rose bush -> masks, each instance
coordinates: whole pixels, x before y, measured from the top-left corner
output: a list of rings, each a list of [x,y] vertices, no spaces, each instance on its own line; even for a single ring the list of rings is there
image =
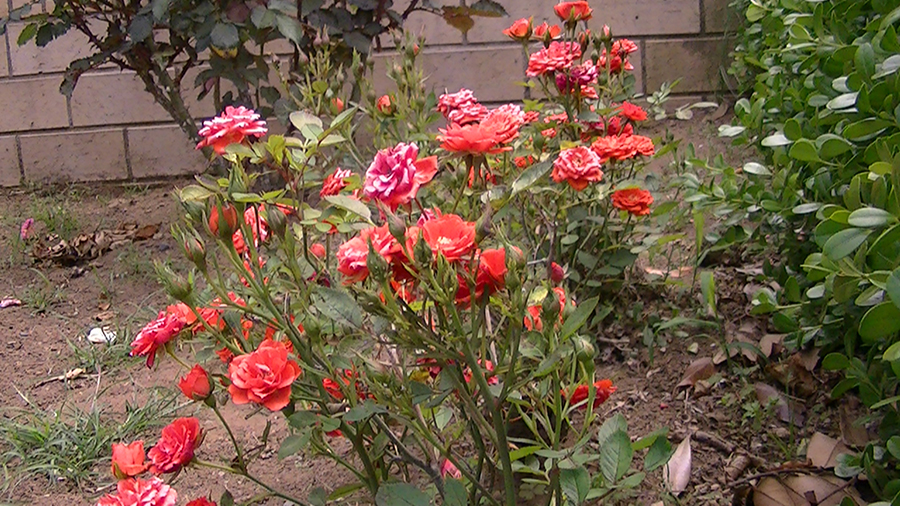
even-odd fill
[[[260,127],[201,141],[204,146],[231,139],[221,152],[232,167],[227,179],[203,179],[180,191],[185,220],[172,230],[195,269],[186,275],[160,269],[165,290],[177,300],[137,337],[131,354],[151,358],[161,352],[176,354],[179,341],[190,339],[197,352],[179,386],[185,396],[212,410],[222,422],[221,403],[250,404],[283,413],[292,432],[278,450],[282,458],[302,450],[331,458],[356,480],[329,491],[331,500],[372,500],[377,504],[427,504],[436,496],[446,504],[517,504],[523,482],[538,489],[548,504],[584,504],[639,485],[644,473],[661,466],[672,449],[659,431],[632,445],[622,416],[607,419],[597,433],[602,405],[616,391],[613,381],[596,377],[592,334],[604,280],[619,281],[640,248],[652,241],[653,197],[638,174],[655,150],[652,140],[634,133],[645,116],[629,99],[628,55],[634,44],[578,28],[592,15],[588,2],[567,2],[556,9],[566,26],[532,27],[529,20],[517,20],[508,32],[528,50],[530,85],[542,89],[543,100],[487,109],[470,89],[435,97],[424,92],[423,76],[414,63],[422,42],[399,38],[402,61],[393,74],[398,90],[325,115],[302,109],[290,115],[297,136],[268,135],[256,140]],[[174,421],[148,453],[150,473],[160,474],[203,465],[240,475],[263,486],[268,494],[300,505],[307,502],[261,482],[253,474],[254,453],[244,449],[225,424],[236,454],[215,463],[198,457],[204,429],[191,417]],[[376,150],[362,149],[352,142],[359,116],[366,115],[374,129]],[[267,168],[284,178],[283,189],[261,192],[253,166]],[[639,471],[630,468],[636,448],[652,447],[655,456]],[[338,438],[350,444],[353,458],[334,448]]]

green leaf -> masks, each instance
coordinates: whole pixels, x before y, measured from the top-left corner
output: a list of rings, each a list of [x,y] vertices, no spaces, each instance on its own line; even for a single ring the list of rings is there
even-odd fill
[[[853,92],[851,93],[845,93],[837,96],[826,104],[826,108],[833,110],[839,110],[853,107],[856,103],[858,92]]]
[[[703,298],[707,311],[710,316],[715,316],[717,312],[715,279],[713,274],[710,270],[705,270],[700,273],[700,285]]]
[[[857,70],[867,77],[872,76],[875,72],[875,53],[871,43],[866,42],[859,45],[855,55],[855,62]]]
[[[818,147],[818,152],[821,157],[825,159],[831,159],[853,149],[853,144],[842,138],[833,134],[823,134],[815,140]]]
[[[358,422],[366,419],[376,414],[384,413],[388,412],[384,407],[376,404],[370,400],[368,400],[354,407],[345,412],[342,417],[345,422]]]
[[[342,112],[332,120],[329,126],[329,130],[334,130],[339,128],[352,119],[353,115],[358,111],[358,107],[352,107],[347,109]]]
[[[151,0],[151,11],[155,20],[162,21],[169,8],[173,0]]]
[[[775,147],[789,145],[792,141],[785,136],[784,134],[780,132],[769,136],[765,138],[761,141],[761,145],[765,147]]]
[[[366,483],[361,481],[357,481],[339,487],[332,492],[328,497],[328,501],[337,501],[365,487]],[[306,3],[304,1],[304,6]]]
[[[332,288],[319,286],[314,293],[314,305],[320,314],[337,322],[342,322],[350,325],[354,327],[360,327],[362,324],[362,310],[355,300],[349,296],[346,292]]]
[[[297,20],[287,15],[280,14],[276,16],[276,25],[281,34],[296,45],[299,45],[302,37],[302,28]]]
[[[327,493],[324,488],[320,487],[315,487],[309,494],[307,500],[310,506],[325,506],[328,500]]]
[[[226,489],[220,497],[219,506],[234,506],[234,500],[233,496],[230,491]]]
[[[178,194],[181,201],[190,201],[201,202],[207,200],[212,194],[212,192],[198,185],[189,185],[179,191]]]
[[[865,241],[872,231],[858,228],[850,228],[836,233],[829,238],[823,247],[823,253],[834,262],[850,254],[854,251]]]
[[[674,451],[669,441],[664,437],[658,437],[651,446],[644,460],[644,469],[646,472],[650,472],[666,464],[671,457]]]
[[[153,21],[149,15],[139,15],[134,18],[129,25],[127,31],[129,36],[133,41],[138,42],[144,41],[151,36],[153,27]]]
[[[563,340],[572,335],[582,327],[591,315],[599,302],[599,297],[593,297],[583,302],[577,306],[575,311],[565,320],[560,330],[560,339]]]
[[[520,174],[518,178],[511,184],[512,192],[512,196],[524,190],[529,188],[550,171],[553,164],[553,159],[535,164]]]
[[[890,362],[894,362],[900,359],[900,341],[893,344],[883,353],[882,358],[885,361]]]
[[[843,137],[851,141],[863,141],[880,133],[885,129],[893,125],[890,122],[875,118],[868,118],[845,127],[842,133]]]
[[[610,435],[605,444],[600,447],[600,468],[607,485],[615,484],[630,468],[633,458],[634,452],[632,448],[630,439],[625,431],[617,430]]]
[[[894,304],[900,309],[900,268],[896,268],[891,274],[886,281],[885,290]]]
[[[584,502],[591,487],[591,476],[584,467],[580,466],[573,469],[564,468],[560,470],[560,484],[564,495],[568,504],[574,504],[578,506]]]
[[[235,25],[228,23],[217,23],[212,30],[210,34],[210,40],[213,46],[220,49],[229,49],[236,48],[240,42],[240,38],[238,30]]]
[[[792,145],[789,151],[789,156],[797,160],[808,162],[819,162],[821,161],[817,153],[817,150],[814,144],[810,140],[802,139]]]
[[[806,204],[801,204],[796,206],[792,209],[792,213],[798,215],[807,214],[815,212],[819,210],[823,206],[819,203],[808,203]]]
[[[383,484],[378,490],[375,499],[376,506],[431,506],[431,502],[429,498],[426,494],[410,484],[396,482]]]
[[[619,413],[618,413],[605,421],[598,431],[597,436],[598,445],[602,447],[607,443],[612,434],[618,431],[622,431],[627,433],[627,420]]]
[[[800,140],[803,136],[802,129],[798,120],[791,118],[785,122],[783,130],[785,137],[793,141]]]
[[[507,17],[508,14],[504,7],[499,3],[493,0],[478,0],[469,7],[471,15],[483,17]]]
[[[851,362],[847,357],[840,353],[830,353],[823,358],[822,364],[822,368],[826,370],[832,371],[845,370],[851,368]]]
[[[882,227],[892,222],[896,219],[892,214],[882,209],[871,207],[864,207],[852,212],[848,218],[848,224],[855,227],[864,228],[875,228]]]
[[[449,478],[444,480],[445,498],[442,506],[468,506],[468,495],[465,485],[458,479]]]
[[[300,435],[291,435],[284,440],[281,445],[278,452],[278,458],[283,459],[299,452],[308,444],[308,438]]]
[[[758,175],[768,176],[772,175],[771,171],[767,168],[761,164],[754,162],[749,162],[743,165],[743,172],[751,174]]]
[[[291,113],[289,118],[292,125],[299,131],[305,126],[312,125],[319,127],[321,130],[323,127],[323,123],[320,118],[306,111],[296,111]]]
[[[869,344],[880,338],[890,336],[900,330],[900,309],[891,302],[883,302],[871,308],[864,315],[860,321],[859,328],[859,334],[863,341]]]
[[[358,215],[366,221],[371,222],[371,212],[369,208],[366,204],[355,198],[344,195],[325,196],[325,200],[337,207]]]
[[[718,135],[721,137],[735,137],[739,135],[744,132],[746,128],[742,126],[728,125],[720,125],[718,129]]]

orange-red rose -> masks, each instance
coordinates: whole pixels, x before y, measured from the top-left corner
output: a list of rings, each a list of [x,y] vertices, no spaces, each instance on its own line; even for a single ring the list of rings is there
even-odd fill
[[[580,0],[582,1],[570,1],[562,2],[554,6],[554,10],[559,18],[564,21],[572,21],[589,20],[592,16],[592,10],[587,1]]]
[[[339,194],[341,190],[347,186],[346,179],[353,175],[349,169],[341,169],[338,167],[333,173],[327,176],[323,182],[320,192],[320,197],[322,198]]]
[[[573,63],[581,58],[582,54],[580,47],[577,43],[571,42],[561,42],[555,41],[550,43],[548,47],[530,55],[526,74],[530,77],[538,76],[566,69],[572,66]]]
[[[641,107],[634,104],[627,102],[623,102],[621,106],[620,105],[622,115],[632,121],[638,122],[641,121],[645,121],[648,117],[646,112]]]
[[[549,25],[545,22],[540,25],[535,26],[533,29],[533,37],[546,43],[547,45],[551,41],[560,37],[562,32],[561,28],[557,25]]]
[[[136,441],[130,444],[116,443],[112,443],[112,463],[111,467],[112,473],[117,479],[121,480],[136,476],[147,470],[148,466],[145,462],[145,454],[143,441]]]
[[[195,450],[201,445],[203,434],[197,418],[190,417],[176,419],[162,430],[161,437],[155,446],[147,453],[151,462],[150,471],[154,474],[159,474],[176,472],[193,460]]]
[[[527,330],[532,330],[543,331],[543,323],[541,317],[542,309],[542,305],[534,305],[526,308],[527,314],[524,318],[524,325]],[[552,291],[556,294],[559,301],[560,309],[559,321],[562,322],[562,314],[567,302],[567,297],[563,288],[559,287],[554,287]]]
[[[221,217],[220,219],[220,209],[218,205],[214,206],[211,208],[208,222],[210,230],[213,234],[218,235],[219,231],[219,223],[222,218],[223,219],[229,232],[236,230],[238,225],[238,216],[236,208],[229,204],[221,206]]]
[[[279,411],[290,403],[291,385],[301,374],[300,366],[288,357],[288,350],[283,343],[267,340],[262,342],[256,350],[248,354],[236,356],[229,364],[228,373],[231,384],[228,389],[235,404],[244,404],[252,402],[264,406],[272,411]]]
[[[338,262],[338,271],[345,276],[344,284],[350,284],[361,281],[367,278],[369,273],[367,265],[368,242],[371,241],[375,252],[381,254],[389,264],[403,256],[400,245],[391,234],[387,225],[378,227],[374,227],[361,231],[360,234],[341,245],[336,254]]]
[[[508,28],[501,32],[514,40],[520,41],[527,40],[531,37],[532,31],[532,18],[523,18],[516,21]]]
[[[589,149],[583,146],[579,146],[574,148],[563,150],[554,163],[552,174],[552,179],[558,183],[565,181],[574,189],[580,191],[587,187],[589,183],[600,181],[603,176],[600,157]]]
[[[626,211],[637,216],[643,216],[650,213],[650,207],[654,199],[649,191],[638,188],[629,188],[615,191],[612,195],[611,199],[613,206],[618,209]]]
[[[607,400],[617,389],[608,378],[598,381],[593,384],[596,392],[592,406],[595,409]],[[569,398],[569,404],[574,406],[584,402],[589,396],[590,391],[588,385],[578,385],[572,392]],[[581,405],[578,409],[584,409],[587,405]],[[565,397],[565,392],[562,393]]]
[[[435,255],[441,254],[449,261],[456,261],[469,256],[475,250],[475,223],[465,221],[459,216],[452,214],[447,214],[425,222],[421,227],[423,237]]]
[[[383,95],[377,99],[376,103],[376,107],[378,111],[385,115],[391,115],[394,111],[394,107],[390,95]]]
[[[195,401],[202,401],[209,397],[211,390],[211,386],[208,374],[198,363],[185,376],[181,378],[178,384],[179,388],[186,397]]]
[[[206,498],[200,497],[189,502],[184,506],[217,506],[216,503]]]
[[[131,344],[131,349],[130,356],[147,356],[146,364],[148,368],[153,366],[158,349],[163,346],[171,340],[184,328],[185,324],[177,315],[166,312],[160,312],[155,320],[147,324],[138,334]]]

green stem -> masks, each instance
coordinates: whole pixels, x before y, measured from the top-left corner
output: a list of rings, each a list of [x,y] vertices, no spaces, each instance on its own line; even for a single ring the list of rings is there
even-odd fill
[[[244,459],[243,451],[232,431],[229,425],[221,413],[216,404],[212,403],[211,407],[225,429],[236,452],[239,468],[246,472],[247,468],[247,463]]]

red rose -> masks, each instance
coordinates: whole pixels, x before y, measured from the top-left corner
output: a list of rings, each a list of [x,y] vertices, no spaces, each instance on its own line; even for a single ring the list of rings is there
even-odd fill
[[[452,214],[447,214],[425,222],[421,228],[423,237],[435,255],[441,254],[449,261],[453,262],[468,256],[475,250],[475,223],[465,221],[459,216]]]
[[[502,290],[505,284],[505,277],[507,272],[506,257],[506,253],[504,248],[483,250],[479,258],[479,269],[476,278],[476,290],[480,287],[489,293]]]
[[[564,280],[565,276],[565,271],[560,265],[555,262],[551,262],[550,269],[550,276],[551,280],[555,283],[560,283]]]
[[[649,214],[650,210],[649,206],[653,203],[653,199],[652,195],[649,191],[638,188],[630,188],[615,191],[612,195],[611,199],[613,206],[618,209],[626,211],[637,216],[643,216]]]
[[[112,443],[112,473],[117,479],[121,480],[136,476],[146,471],[148,466],[145,462],[145,453],[143,445],[143,441],[136,441],[130,444]]]
[[[592,10],[589,6],[587,1],[572,1],[562,2],[554,6],[554,10],[559,18],[564,21],[571,22],[582,20],[589,20],[592,16]]]
[[[185,325],[184,321],[174,314],[166,312],[160,312],[155,320],[147,324],[138,334],[131,344],[131,349],[130,356],[147,356],[147,367],[152,367],[159,347],[164,345],[172,339],[182,330]]]
[[[456,479],[461,479],[462,475],[461,471],[451,462],[446,459],[441,463],[440,471],[442,478],[450,477]]]
[[[534,305],[526,308],[527,314],[524,318],[523,324],[527,330],[532,330],[543,331],[543,323],[541,317],[542,309],[542,305]],[[558,297],[560,308],[559,322],[562,322],[562,314],[567,302],[567,297],[563,288],[554,286],[553,291]]]
[[[324,245],[320,243],[313,243],[309,249],[311,254],[320,259],[326,257],[326,249]]]
[[[196,401],[202,401],[209,397],[211,389],[208,373],[198,364],[193,367],[186,376],[182,377],[178,385],[183,394],[190,399]]]
[[[562,32],[561,28],[557,25],[549,25],[545,22],[540,25],[535,26],[533,29],[533,36],[535,39],[540,40],[547,44],[551,41],[560,37]]]
[[[177,492],[155,476],[148,480],[134,479],[121,480],[117,484],[117,494],[105,496],[99,499],[97,506],[175,506],[177,499]]]
[[[487,108],[478,102],[472,91],[464,88],[458,92],[450,94],[445,93],[440,96],[436,108],[446,118],[449,123],[454,124],[463,125],[480,122],[488,113]]]
[[[201,497],[193,500],[187,503],[186,506],[217,506],[216,503],[206,498]]]
[[[190,463],[194,456],[194,451],[202,443],[203,434],[197,418],[178,418],[163,429],[160,439],[154,447],[149,450],[148,455],[151,462],[150,471],[154,474],[159,474],[177,472],[184,466]]]
[[[279,411],[289,404],[292,384],[301,374],[300,368],[296,362],[288,358],[288,349],[281,343],[266,339],[254,352],[233,358],[228,367],[228,374],[231,384],[228,389],[235,404],[244,404],[252,402],[262,405],[272,411]]]
[[[260,119],[259,114],[242,106],[237,107],[227,106],[221,115],[203,123],[203,127],[198,132],[203,139],[195,147],[199,149],[204,147],[211,146],[217,154],[221,155],[225,153],[225,148],[232,143],[241,143],[248,136],[259,137],[267,133],[266,121]]]
[[[343,100],[337,97],[333,97],[331,102],[332,108],[332,112],[337,113],[341,113],[344,109],[345,105]]]
[[[575,190],[580,191],[587,187],[590,182],[596,182],[602,180],[601,159],[597,154],[582,145],[575,148],[563,150],[554,163],[552,174],[552,179],[558,183],[565,181]]]
[[[639,106],[632,104],[628,102],[622,102],[624,103],[620,106],[622,115],[632,121],[645,121],[648,117],[646,112]]]
[[[612,381],[608,379],[596,381],[593,385],[596,391],[595,397],[593,403],[594,410],[607,400],[618,388],[612,385]],[[586,385],[578,385],[572,392],[569,398],[569,404],[573,406],[584,402],[589,396],[589,387]],[[582,405],[578,408],[583,410],[586,406]],[[565,392],[562,393],[565,397]]]
[[[322,188],[320,191],[320,197],[322,198],[339,194],[342,189],[347,186],[346,178],[350,177],[353,173],[348,169],[344,169],[336,168],[335,172],[326,177],[322,184]]]
[[[581,58],[582,52],[579,45],[573,42],[561,42],[555,41],[550,43],[548,47],[530,55],[526,75],[530,77],[538,76],[570,68],[574,62]]]
[[[369,273],[367,265],[368,243],[371,240],[374,251],[382,255],[388,263],[401,258],[402,252],[400,245],[391,234],[387,225],[379,227],[374,227],[361,231],[359,235],[351,239],[340,246],[336,254],[338,262],[338,271],[346,277],[344,284],[350,284],[366,279]]]
[[[532,33],[532,18],[523,18],[516,21],[508,28],[501,32],[514,40],[521,41],[525,41],[529,39]]]
[[[344,400],[341,384],[330,378],[323,378],[322,382],[323,386],[327,393],[336,400]],[[340,381],[345,387],[349,387],[352,379],[357,378],[357,374],[352,370],[346,369],[342,371],[336,371],[337,376]],[[354,386],[357,397],[360,401],[366,399],[367,395],[364,385],[358,380],[354,382]]]
[[[391,115],[394,111],[394,107],[390,95],[383,95],[377,99],[376,103],[376,107],[378,111],[387,116]]]

